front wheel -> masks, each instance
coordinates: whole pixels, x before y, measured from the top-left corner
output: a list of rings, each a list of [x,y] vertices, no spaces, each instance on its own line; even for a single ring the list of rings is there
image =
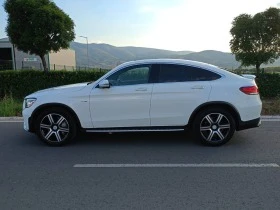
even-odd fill
[[[236,129],[236,126],[235,121],[231,113],[226,110],[222,109],[215,108],[211,108],[209,109],[205,109],[198,113],[194,121],[193,128],[194,132],[196,136],[202,143],[207,145],[218,146],[227,143],[232,137]]]
[[[74,119],[68,112],[63,109],[59,108],[53,108],[47,110],[40,113],[35,122],[36,133],[40,138],[42,140],[46,143],[50,145],[55,145],[57,146],[65,144],[71,141],[76,135],[77,131],[77,127]]]

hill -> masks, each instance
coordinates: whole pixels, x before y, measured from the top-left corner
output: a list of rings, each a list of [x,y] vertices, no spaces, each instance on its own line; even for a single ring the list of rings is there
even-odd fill
[[[117,47],[107,44],[97,44],[93,43],[88,45],[89,51],[89,62],[90,66],[105,68],[111,68],[121,63],[128,61],[143,59],[169,58],[177,58],[180,56],[186,55],[192,51],[173,51],[157,49],[152,48],[136,47],[128,46],[130,47]],[[86,44],[79,43],[75,42],[72,42],[70,47],[76,51],[76,60],[77,66],[87,66],[87,49]]]
[[[99,44],[93,43],[88,45],[89,51],[89,62],[90,66],[94,67],[110,69],[124,62],[135,60],[144,59],[168,58],[181,59],[194,60],[203,62],[215,65],[223,68],[230,69],[234,69],[239,67],[240,63],[236,61],[233,54],[224,52],[212,50],[207,50],[199,52],[185,51],[174,51],[158,49],[150,48],[127,46],[129,47],[117,47],[112,45],[106,44]],[[70,47],[76,51],[76,60],[77,66],[87,66],[87,48],[86,44],[72,42]],[[280,66],[280,58],[275,63],[267,65],[263,65],[260,67],[273,66]]]

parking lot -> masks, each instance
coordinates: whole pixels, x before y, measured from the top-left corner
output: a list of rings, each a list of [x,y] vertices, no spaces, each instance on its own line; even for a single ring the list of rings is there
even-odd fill
[[[22,122],[11,121],[7,122],[1,121],[0,126],[0,209],[7,209],[205,209],[277,209],[280,205],[280,121],[265,121],[259,128],[238,132],[228,144],[220,147],[206,147],[201,145],[194,140],[190,132],[158,133],[100,134],[85,134],[79,137],[75,143],[62,147],[50,147],[39,141],[35,135],[25,132],[22,128]]]

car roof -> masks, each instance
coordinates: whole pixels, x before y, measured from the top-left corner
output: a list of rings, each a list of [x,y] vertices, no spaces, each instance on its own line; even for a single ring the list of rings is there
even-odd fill
[[[138,60],[126,62],[121,64],[117,66],[99,79],[100,80],[104,79],[104,78],[109,76],[114,73],[124,68],[136,65],[147,64],[176,64],[187,65],[200,68],[207,69],[211,71],[215,72],[221,75],[221,76],[225,76],[225,75],[230,78],[235,77],[233,78],[241,77],[237,75],[226,70],[220,68],[214,65],[209,64],[201,62],[189,60],[179,59],[144,59],[142,60]]]
[[[138,60],[126,62],[120,65],[119,67],[122,67],[134,65],[140,64],[138,65],[145,64],[178,64],[187,65],[204,68],[214,70],[220,69],[219,67],[209,64],[201,62],[189,60],[179,59],[145,59],[141,60]]]

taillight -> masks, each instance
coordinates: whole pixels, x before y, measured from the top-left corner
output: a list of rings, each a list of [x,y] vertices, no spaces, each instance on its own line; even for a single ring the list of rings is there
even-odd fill
[[[242,87],[241,86],[240,91],[248,95],[255,95],[259,94],[258,87],[256,86],[248,86],[246,87]]]

